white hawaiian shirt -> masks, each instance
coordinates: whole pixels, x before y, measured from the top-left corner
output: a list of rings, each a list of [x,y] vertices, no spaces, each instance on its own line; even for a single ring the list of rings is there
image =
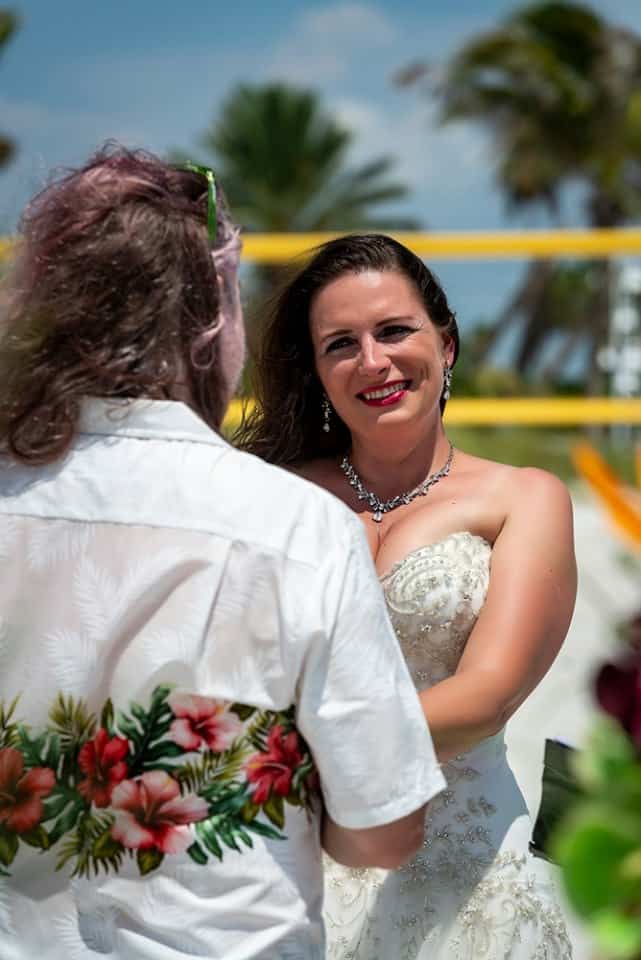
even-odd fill
[[[317,960],[323,956],[319,814],[322,801],[336,822],[351,829],[387,823],[417,809],[444,786],[410,677],[395,640],[359,523],[340,502],[300,479],[235,450],[180,402],[140,401],[127,405],[87,400],[73,449],[63,462],[36,469],[0,459],[0,956],[4,960],[85,960],[103,955],[120,960],[178,960],[182,958]]]

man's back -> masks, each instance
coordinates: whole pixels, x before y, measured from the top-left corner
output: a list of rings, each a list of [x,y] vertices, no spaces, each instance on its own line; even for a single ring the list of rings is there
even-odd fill
[[[126,412],[89,400],[72,453],[58,466],[34,470],[5,463],[0,470],[0,823],[0,954],[4,959],[87,957],[99,953],[120,957],[320,958],[319,771],[328,811],[347,828],[389,822],[416,808],[442,785],[437,770],[429,766],[413,706],[384,711],[395,688],[390,663],[405,691],[404,665],[382,642],[389,633],[366,555],[350,544],[356,522],[336,501],[301,481],[232,449],[180,403],[138,402]],[[416,737],[416,769],[395,756],[402,732],[380,727],[391,715]]]

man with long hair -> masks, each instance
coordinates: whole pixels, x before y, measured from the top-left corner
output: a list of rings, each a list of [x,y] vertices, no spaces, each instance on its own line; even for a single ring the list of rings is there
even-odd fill
[[[422,842],[424,804],[444,785],[416,695],[396,643],[359,524],[337,500],[300,479],[230,447],[218,431],[242,366],[244,345],[237,277],[240,242],[212,170],[168,165],[152,155],[111,146],[46,188],[26,209],[0,338],[0,957],[18,960],[78,958],[106,954],[117,960],[296,958],[323,957],[320,841],[335,859],[352,866],[399,866]]]

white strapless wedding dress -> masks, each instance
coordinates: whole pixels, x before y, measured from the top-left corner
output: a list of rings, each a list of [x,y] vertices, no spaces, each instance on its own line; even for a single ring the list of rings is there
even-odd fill
[[[325,916],[329,957],[333,960],[569,960],[571,947],[545,863],[528,854],[531,825],[525,802],[507,761],[502,731],[443,766],[448,788],[429,805],[424,847],[410,863],[396,871],[349,869],[325,859]],[[462,531],[411,553],[381,579],[390,615],[417,688],[424,689],[453,674],[487,594],[492,547],[480,537]]]

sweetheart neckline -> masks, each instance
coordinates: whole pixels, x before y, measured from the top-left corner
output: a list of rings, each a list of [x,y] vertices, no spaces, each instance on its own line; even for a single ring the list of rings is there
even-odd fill
[[[410,551],[397,561],[395,561],[387,572],[383,574],[378,574],[378,578],[381,583],[387,580],[397,572],[408,560],[425,551],[431,550],[442,545],[454,537],[463,537],[474,540],[478,540],[488,546],[491,550],[493,545],[483,536],[464,530],[459,531],[454,531],[433,542],[418,547]]]

